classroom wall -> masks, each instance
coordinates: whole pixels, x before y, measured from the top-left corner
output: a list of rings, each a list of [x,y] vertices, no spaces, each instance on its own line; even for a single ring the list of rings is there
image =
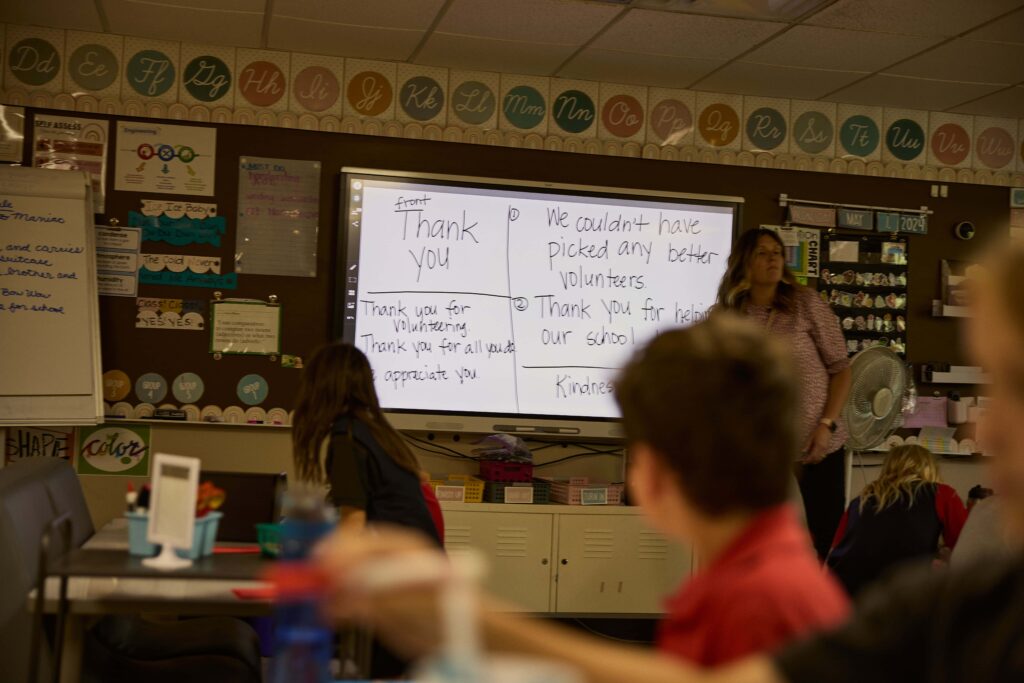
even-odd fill
[[[265,298],[270,294],[281,295],[285,312],[283,352],[307,356],[316,346],[331,338],[334,300],[334,264],[337,257],[337,218],[340,210],[339,173],[346,166],[584,184],[745,197],[743,226],[783,223],[786,211],[778,205],[780,193],[796,199],[908,208],[926,205],[933,209],[928,236],[910,236],[908,360],[913,363],[940,361],[962,364],[967,361],[958,341],[957,320],[931,318],[931,300],[939,295],[939,270],[942,258],[967,259],[991,239],[1009,232],[1008,189],[994,186],[950,184],[948,198],[932,198],[928,181],[642,159],[225,124],[217,124],[217,202],[222,216],[237,215],[238,157],[251,156],[318,160],[322,166],[317,278],[288,278],[242,275],[232,296]],[[124,369],[133,379],[152,370],[170,378],[185,370],[203,373],[211,399],[223,406],[240,375],[265,369],[273,386],[271,404],[289,408],[299,372],[274,368],[265,358],[210,359],[206,334],[135,329],[136,302],[131,298],[101,297],[101,326],[104,369]],[[289,433],[286,429],[200,425],[155,425],[155,448],[200,457],[207,468],[277,472],[288,467]],[[96,479],[84,483],[97,524],[117,514],[123,502],[123,479]],[[554,474],[571,472],[609,479],[621,479],[619,459],[604,457],[569,462],[549,471]],[[97,221],[115,218],[125,225],[128,210],[137,210],[144,193],[108,191],[107,214]],[[140,295],[180,298],[210,296],[209,289],[140,286]],[[431,455],[424,459],[426,468],[436,472],[464,470],[473,465]],[[954,239],[952,225],[970,219],[979,228],[977,238],[968,244]],[[233,265],[235,226],[232,219],[221,251],[226,271]],[[115,120],[134,120],[129,117],[91,116],[111,120],[110,150],[117,146]],[[190,247],[151,246],[153,252],[193,253]],[[109,162],[107,188],[113,188],[114,164]],[[921,394],[946,387],[921,386]],[[27,131],[37,110],[28,110]],[[165,199],[211,200],[163,195]]]

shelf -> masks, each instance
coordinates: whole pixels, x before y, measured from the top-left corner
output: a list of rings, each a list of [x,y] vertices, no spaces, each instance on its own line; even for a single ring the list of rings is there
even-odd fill
[[[847,292],[854,289],[867,291],[872,290],[882,291],[903,290],[907,289],[907,285],[863,285],[840,283],[825,283],[819,280],[818,287],[818,291],[822,291],[828,289],[835,289]]]

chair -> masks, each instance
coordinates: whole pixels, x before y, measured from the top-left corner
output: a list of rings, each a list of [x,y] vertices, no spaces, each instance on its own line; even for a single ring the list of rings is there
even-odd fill
[[[256,524],[276,522],[280,515],[280,498],[286,485],[286,475],[282,473],[253,473],[210,471],[202,471],[200,481],[209,481],[226,492],[225,502],[221,510],[224,514],[219,524],[217,541],[255,543],[258,539]]]

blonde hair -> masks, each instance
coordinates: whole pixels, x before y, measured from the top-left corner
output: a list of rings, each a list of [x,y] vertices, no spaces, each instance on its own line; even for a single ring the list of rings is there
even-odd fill
[[[905,494],[908,500],[908,507],[912,506],[918,492],[923,485],[941,483],[937,464],[933,455],[929,450],[919,445],[913,444],[894,447],[888,453],[885,459],[878,479],[866,486],[860,495],[860,511],[864,510],[870,501],[875,500],[875,511],[881,511],[898,502]]]

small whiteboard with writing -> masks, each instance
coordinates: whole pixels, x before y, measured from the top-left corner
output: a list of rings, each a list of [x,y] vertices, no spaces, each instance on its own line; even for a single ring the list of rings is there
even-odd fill
[[[0,424],[96,424],[103,418],[98,305],[91,190],[88,176],[83,172],[0,166],[0,360]]]
[[[343,336],[363,350],[371,360],[382,405],[391,411],[612,419],[619,416],[612,396],[615,376],[634,351],[660,331],[701,321],[713,305],[731,248],[739,199],[670,195],[647,195],[612,189],[492,185],[492,181],[415,179],[353,172],[346,177],[348,258],[339,278]]]

